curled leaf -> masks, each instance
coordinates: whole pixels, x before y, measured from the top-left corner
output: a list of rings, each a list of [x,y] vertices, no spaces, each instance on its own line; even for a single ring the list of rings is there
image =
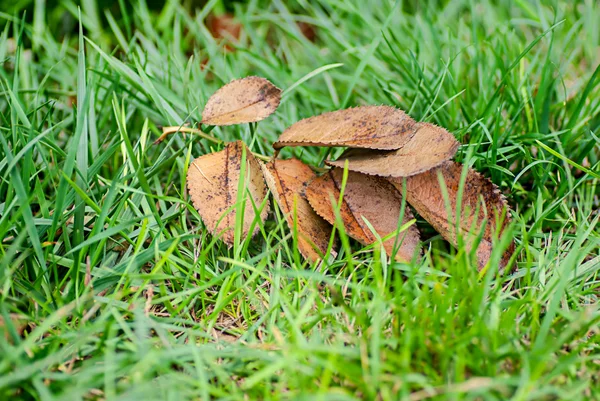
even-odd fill
[[[471,249],[475,237],[483,230],[483,237],[477,248],[476,253],[480,270],[486,265],[490,258],[493,244],[493,238],[501,235],[509,223],[508,208],[507,202],[496,186],[490,181],[472,169],[468,170],[462,195],[461,210],[458,225],[455,218],[459,192],[459,188],[463,166],[459,163],[448,161],[437,168],[421,174],[406,178],[395,178],[389,180],[402,192],[403,183],[406,179],[406,192],[407,200],[423,218],[429,222],[442,236],[454,246],[457,246],[456,226],[465,241],[467,249]],[[509,247],[502,256],[501,267],[505,267],[514,251],[514,242]],[[445,200],[437,173],[441,174],[447,190],[450,210],[446,208]]]
[[[419,249],[419,233],[414,224],[410,226],[396,235],[402,204],[402,197],[389,182],[381,178],[348,171],[348,177],[340,210],[340,214],[347,234],[363,244],[368,245],[378,241],[378,237],[383,238],[393,233],[391,237],[383,242],[383,246],[388,256],[393,257],[397,260],[410,261]],[[328,173],[313,180],[306,189],[306,197],[315,211],[331,224],[335,224],[335,213],[331,198],[338,202],[342,185],[343,169],[335,168]],[[407,206],[404,212],[402,224],[407,223],[414,218]],[[373,228],[375,233],[369,227],[368,221]]]
[[[320,259],[326,254],[331,234],[331,226],[313,210],[303,195],[306,185],[317,176],[310,167],[299,160],[295,159],[285,160],[277,159],[264,165],[263,170],[266,181],[274,197],[285,216],[290,228],[296,227],[298,232],[298,249],[303,256],[312,262]],[[332,251],[334,257],[336,252]]]
[[[308,118],[295,123],[283,132],[278,141],[273,144],[274,149],[278,149],[287,146],[341,146],[355,148],[362,148],[386,150],[393,150],[398,149],[405,145],[414,134],[415,121],[401,110],[388,106],[364,106],[330,112]]]
[[[337,161],[326,161],[329,165],[343,167],[347,159],[349,170],[386,177],[407,177],[427,171],[454,157],[460,143],[446,129],[427,123],[416,123],[414,136],[402,147],[398,150],[386,152],[361,149],[348,149]]]
[[[279,105],[281,96],[281,90],[265,79],[260,77],[252,76],[233,81],[217,90],[209,99],[203,112],[202,123],[204,124],[221,126],[261,121],[273,113]]]
[[[265,197],[267,189],[263,179],[261,169],[257,160],[241,141],[230,143],[222,151],[205,155],[195,159],[189,167],[187,177],[187,184],[191,199],[208,229],[215,235],[222,235],[221,239],[231,247],[234,242],[234,228],[236,224],[236,213],[243,211],[242,237],[246,237],[249,233],[252,223],[256,217],[255,208],[259,208]],[[245,173],[244,178],[244,187],[246,193],[238,195],[242,166]],[[266,219],[268,212],[268,203],[262,210],[259,217],[262,222]],[[243,195],[245,199],[245,204],[243,208],[236,204],[241,199]],[[242,163],[244,152],[246,161],[245,167]],[[258,231],[258,227],[254,227],[253,235]]]

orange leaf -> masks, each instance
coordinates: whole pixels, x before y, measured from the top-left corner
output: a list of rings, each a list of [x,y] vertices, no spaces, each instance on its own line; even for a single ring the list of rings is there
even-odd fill
[[[326,254],[331,234],[331,226],[324,219],[317,215],[303,195],[306,185],[317,176],[309,166],[296,159],[284,160],[278,159],[264,165],[263,171],[266,181],[278,204],[285,216],[290,228],[297,227],[298,233],[298,249],[303,256],[312,262],[322,258]],[[334,257],[336,252],[332,251]]]
[[[419,250],[419,232],[414,224],[396,235],[402,204],[402,197],[389,182],[381,178],[354,172],[348,172],[348,177],[340,210],[342,221],[347,234],[361,243],[367,245],[377,242],[377,235],[381,238],[393,235],[382,243],[387,255],[402,261],[410,261]],[[332,197],[337,201],[340,196],[340,189],[342,184],[343,170],[336,168],[312,181],[306,191],[306,196],[311,205],[319,215],[332,224],[336,222],[334,208],[331,202]],[[406,207],[401,225],[409,222],[413,217],[408,207]],[[371,230],[364,219],[368,221],[374,229],[376,233]],[[393,254],[396,248],[398,253]]]

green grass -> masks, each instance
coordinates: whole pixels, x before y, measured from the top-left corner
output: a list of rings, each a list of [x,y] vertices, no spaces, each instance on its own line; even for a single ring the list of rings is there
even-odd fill
[[[406,2],[396,5],[389,1],[253,1],[235,6],[234,14],[244,26],[240,46],[231,53],[211,37],[202,21],[221,1],[193,11],[170,0],[164,8],[150,9],[142,2],[120,2],[105,10],[93,1],[82,1],[79,19],[77,5],[69,0],[50,7],[45,0],[35,0],[25,15],[19,5],[0,15],[0,134],[0,399],[65,400],[335,399],[576,400],[600,398],[600,274],[599,177],[600,141],[599,3],[594,1],[480,1]],[[152,146],[163,126],[197,122],[207,98],[225,82],[248,75],[263,75],[285,91],[280,109],[258,125],[216,128],[209,133],[224,141],[244,139],[253,152],[272,155],[271,144],[285,128],[303,117],[360,104],[395,104],[416,119],[444,125],[463,143],[456,159],[474,166],[503,190],[514,212],[511,230],[518,252],[513,271],[500,274],[493,267],[480,276],[472,254],[453,249],[419,218],[427,257],[415,264],[388,263],[378,250],[347,241],[336,260],[315,267],[301,261],[280,211],[275,209],[254,240],[239,241],[231,250],[207,233],[187,197],[184,177],[191,159],[223,146],[195,136],[172,135],[163,144]],[[294,148],[281,152],[321,166],[327,150]],[[297,20],[316,26],[317,42],[310,42],[299,32]]]

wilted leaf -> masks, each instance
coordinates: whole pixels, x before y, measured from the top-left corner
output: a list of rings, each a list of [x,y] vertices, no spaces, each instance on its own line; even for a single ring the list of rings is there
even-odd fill
[[[235,207],[238,200],[238,190],[242,165],[242,155],[245,149],[246,158],[245,173],[246,202],[244,208],[242,237],[247,236],[251,225],[256,216],[252,202],[252,200],[258,209],[266,196],[266,189],[259,163],[241,141],[228,144],[223,151],[205,155],[195,159],[189,167],[187,177],[187,186],[193,203],[209,230],[215,235],[223,233],[221,239],[230,246],[234,244],[234,230],[236,219],[236,210],[241,212],[241,207]],[[268,213],[268,203],[261,211],[260,220],[264,221]],[[253,236],[258,230],[257,226],[252,234]]]
[[[299,121],[284,131],[277,142],[273,145],[276,149],[288,146],[338,146],[386,150],[393,150],[398,149],[405,145],[414,134],[415,121],[402,111],[390,106],[365,106],[326,113]]]
[[[202,123],[210,125],[229,125],[261,121],[273,113],[279,105],[281,96],[281,90],[265,79],[260,77],[253,76],[232,81],[228,84],[222,87],[210,97],[204,109]]]
[[[509,223],[508,208],[506,200],[494,184],[474,170],[469,169],[465,182],[462,196],[461,211],[458,227],[460,233],[465,240],[468,250],[476,236],[481,232],[482,226],[486,221],[483,237],[476,251],[480,270],[490,258],[493,244],[492,240],[498,230],[501,234]],[[455,215],[460,181],[463,166],[457,162],[444,162],[440,167],[421,174],[406,178],[406,192],[407,200],[423,218],[429,222],[445,239],[457,247],[456,224]],[[451,212],[449,220],[444,197],[438,178],[438,172],[441,173],[447,189]],[[514,243],[503,255],[501,267],[505,267],[514,249]],[[403,178],[389,179],[402,192]]]
[[[285,216],[290,228],[296,224],[298,235],[298,249],[305,258],[313,262],[321,258],[326,254],[331,234],[331,226],[313,210],[303,195],[306,185],[317,176],[309,166],[296,159],[284,160],[277,159],[265,165],[263,169],[266,182]]]
[[[446,129],[427,123],[416,123],[416,131],[414,135],[404,146],[397,150],[384,152],[380,151],[360,149],[350,149],[335,161],[326,161],[329,165],[343,167],[348,159],[348,169],[368,174],[389,177],[404,177],[418,174],[438,166],[453,157],[459,146],[459,142]]]
[[[347,234],[365,245],[371,244],[377,241],[377,236],[373,233],[364,219],[370,223],[381,239],[397,231],[402,203],[402,198],[392,185],[384,179],[355,172],[348,172],[348,177],[340,210],[341,217]],[[331,224],[335,224],[335,216],[334,207],[331,202],[332,197],[337,202],[340,195],[340,190],[342,183],[343,169],[336,168],[312,181],[305,192],[308,200],[315,211]],[[389,256],[394,256],[397,260],[410,261],[419,249],[419,233],[414,224],[398,234],[383,242],[384,249]],[[402,224],[409,222],[414,217],[406,206]],[[394,249],[399,247],[396,255],[392,255]]]

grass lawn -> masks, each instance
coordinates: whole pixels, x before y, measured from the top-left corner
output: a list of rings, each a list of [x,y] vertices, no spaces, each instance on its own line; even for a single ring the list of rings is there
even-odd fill
[[[600,4],[596,1],[433,1],[254,0],[224,5],[218,0],[194,7],[169,0],[166,5],[116,1],[105,9],[91,1],[39,1],[0,4],[0,356],[0,400],[252,400],[256,399],[323,400],[600,400],[600,189]],[[275,207],[257,236],[228,247],[208,233],[188,198],[185,177],[191,159],[224,147],[222,142],[243,139],[254,152],[271,157],[271,145],[285,128],[302,118],[366,103],[396,105],[417,120],[445,126],[462,144],[455,158],[489,177],[509,199],[513,222],[507,235],[515,239],[517,253],[511,268],[500,274],[496,265],[478,273],[474,253],[452,247],[419,217],[425,258],[412,264],[389,262],[378,246],[365,248],[352,241],[345,243],[336,259],[318,266],[302,261],[282,213]],[[265,77],[284,90],[281,106],[273,116],[257,124],[206,129],[211,138],[177,134],[154,146],[162,127],[198,122],[208,97],[229,80],[250,75]],[[214,38],[203,21],[228,9],[243,26],[237,44]],[[286,148],[282,153],[323,168],[328,151],[322,148]]]

